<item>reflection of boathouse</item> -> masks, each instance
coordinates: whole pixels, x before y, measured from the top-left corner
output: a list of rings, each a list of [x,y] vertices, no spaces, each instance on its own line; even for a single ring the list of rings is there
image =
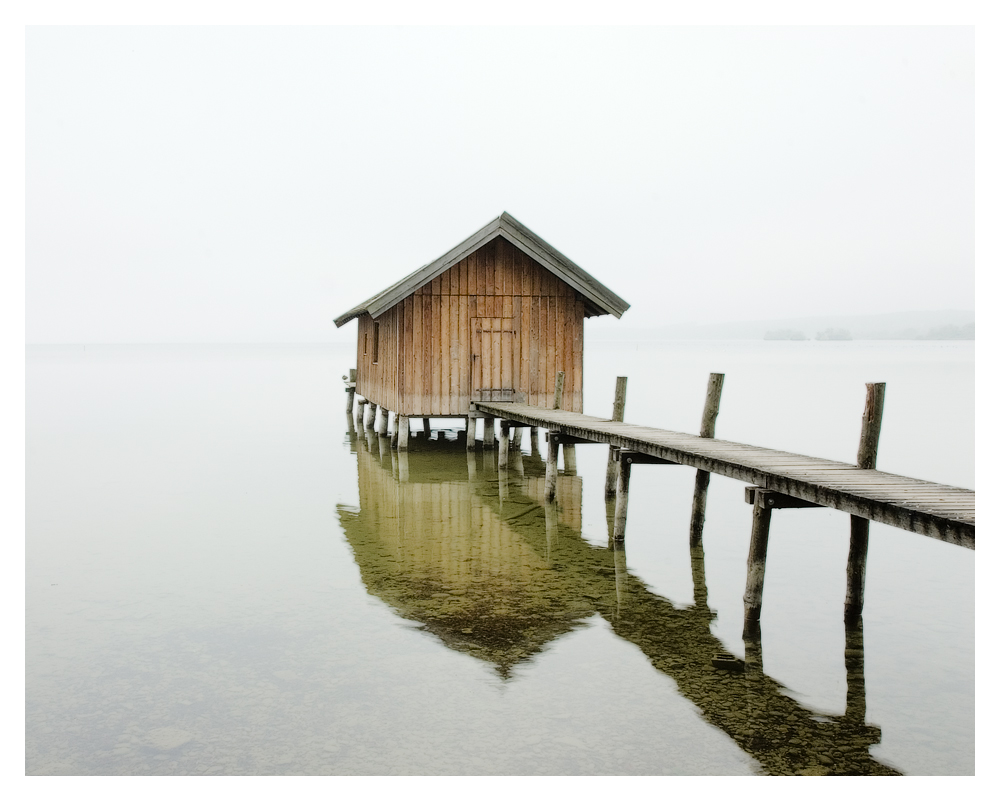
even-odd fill
[[[538,456],[523,458],[525,476],[519,490],[501,501],[499,481],[492,467],[495,454],[467,454],[463,444],[440,442],[403,455],[411,481],[395,481],[390,463],[360,446],[358,456],[360,510],[340,509],[340,518],[368,589],[404,617],[419,622],[453,648],[493,663],[502,677],[509,676],[512,665],[541,650],[547,643],[576,626],[595,611],[568,592],[547,556],[527,543],[518,531],[525,526],[546,528],[546,510],[538,504],[544,488],[544,466]],[[560,488],[558,513],[553,506],[548,513],[579,532],[580,478],[567,477]],[[470,481],[468,456],[477,477]]]
[[[711,630],[713,614],[708,605],[701,545],[691,550],[695,604],[681,607],[658,595],[625,569],[624,550],[592,546],[581,537],[581,477],[559,476],[555,504],[544,502],[544,467],[539,456],[515,453],[510,470],[496,470],[496,452],[467,453],[462,442],[429,441],[420,436],[409,455],[383,447],[386,439],[369,432],[356,439],[360,508],[338,506],[339,517],[368,590],[402,617],[419,622],[449,648],[488,661],[507,680],[517,680],[516,663],[539,657],[546,645],[597,613],[606,619],[617,636],[637,646],[653,666],[674,682],[678,692],[695,705],[707,722],[724,732],[770,774],[890,775],[897,771],[873,758],[868,749],[880,741],[881,731],[866,721],[863,638],[861,628],[848,628],[845,652],[847,696],[843,715],[826,717],[799,704],[781,684],[764,673],[760,644],[747,643],[746,660],[734,660]],[[738,665],[736,672],[717,668],[720,657]]]

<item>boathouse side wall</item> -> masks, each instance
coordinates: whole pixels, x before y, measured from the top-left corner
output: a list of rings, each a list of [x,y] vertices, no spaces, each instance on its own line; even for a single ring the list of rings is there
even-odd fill
[[[553,406],[557,372],[565,372],[562,409],[583,412],[583,338],[584,300],[578,292],[502,237],[494,239],[423,286],[374,320],[365,313],[358,318],[358,392],[366,399],[407,416],[465,416],[471,400],[501,400],[473,395],[476,388],[510,388],[524,402],[548,408]],[[375,350],[375,322],[378,326],[378,354]]]

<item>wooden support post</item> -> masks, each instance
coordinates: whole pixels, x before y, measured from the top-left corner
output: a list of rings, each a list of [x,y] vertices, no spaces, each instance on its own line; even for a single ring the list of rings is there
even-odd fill
[[[760,620],[771,509],[765,501],[765,492],[758,489],[755,493],[755,501],[753,507],[753,523],[747,563],[747,579],[744,597],[744,619],[743,640],[758,640],[760,636]]]
[[[701,544],[706,511],[707,493],[711,474],[707,471],[699,470],[696,473],[689,538],[690,546]],[[709,378],[700,432],[700,436],[704,438],[714,438],[717,417],[719,412],[724,374],[711,373]]]
[[[397,415],[396,423],[398,442],[398,451],[402,453],[408,451],[409,427],[409,418],[404,415]]]
[[[563,446],[564,472],[565,475],[573,476],[577,475],[577,465],[575,445],[571,443]]]
[[[374,430],[376,413],[378,408],[374,402],[369,402],[366,413],[365,424],[365,428],[368,430]]]
[[[512,436],[512,448],[519,451],[521,448],[522,434],[523,428],[519,425],[515,427]]]
[[[349,414],[353,412],[354,401],[356,389],[356,368],[349,369],[348,384],[346,388],[347,400],[346,410]]]
[[[359,396],[358,401],[356,417],[356,428],[363,431],[364,425],[365,408],[367,404],[367,400]]]
[[[398,441],[400,417],[399,413],[393,413],[392,420],[392,424],[390,428],[391,436],[390,444],[393,449],[398,449]]]
[[[618,462],[615,458],[616,446],[609,446],[609,452],[606,476],[605,493],[606,500],[614,497],[617,485],[618,467]],[[617,377],[612,417],[613,422],[623,422],[626,393],[627,377]]]
[[[483,446],[484,450],[494,449],[496,446],[496,439],[494,418],[490,417],[483,418],[484,431],[483,438]]]
[[[556,482],[558,471],[558,462],[559,440],[558,433],[550,431],[548,438],[548,450],[547,457],[544,490],[544,497],[546,501],[550,501],[554,499],[556,491]]]
[[[618,462],[618,469],[616,489],[616,496],[614,518],[613,539],[617,541],[623,541],[624,539],[627,516],[628,497],[632,460],[626,456]]]
[[[859,620],[863,611],[866,564],[869,538],[869,520],[851,515],[850,527],[850,543],[847,570],[847,589],[845,601],[845,621],[854,622]],[[866,402],[863,416],[857,463],[859,468],[871,470],[875,470],[885,396],[885,383],[867,383],[866,388]]]
[[[425,438],[429,439],[431,431],[430,424],[430,417],[423,417],[423,431]]]
[[[503,471],[507,470],[509,457],[510,438],[510,429],[508,420],[501,420],[500,426],[501,432],[499,447],[498,464],[498,468]]]
[[[534,456],[539,454],[538,427],[536,426],[530,426],[529,431],[530,455]]]
[[[389,412],[386,407],[382,406],[379,410],[379,414],[377,426],[377,433],[381,436],[386,436],[388,431],[388,416]]]
[[[474,451],[476,444],[476,418],[472,417],[468,417],[466,423],[466,447],[467,451]]]

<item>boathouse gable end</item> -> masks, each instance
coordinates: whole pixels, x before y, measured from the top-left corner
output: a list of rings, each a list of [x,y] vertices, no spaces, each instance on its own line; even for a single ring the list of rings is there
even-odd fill
[[[339,325],[358,318],[357,391],[366,400],[405,416],[467,416],[472,401],[518,401],[548,408],[554,405],[557,372],[566,373],[561,408],[574,411],[583,410],[583,320],[590,315],[612,313],[619,317],[629,305],[560,255],[573,269],[552,270],[552,254],[542,261],[529,253],[526,246],[511,241],[508,228],[537,251],[554,250],[506,214],[437,261],[417,271],[334,321]],[[579,287],[589,287],[587,295]]]

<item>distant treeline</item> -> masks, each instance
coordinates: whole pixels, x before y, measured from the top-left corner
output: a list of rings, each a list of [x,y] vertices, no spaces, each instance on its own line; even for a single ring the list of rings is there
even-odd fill
[[[828,328],[815,334],[814,339],[820,341],[847,341],[855,338],[874,340],[975,340],[975,323],[962,325],[945,325],[926,330],[911,328],[898,331],[874,332],[854,338],[846,328]],[[764,335],[764,340],[781,340],[804,341],[809,339],[802,330],[790,329],[768,330]]]

